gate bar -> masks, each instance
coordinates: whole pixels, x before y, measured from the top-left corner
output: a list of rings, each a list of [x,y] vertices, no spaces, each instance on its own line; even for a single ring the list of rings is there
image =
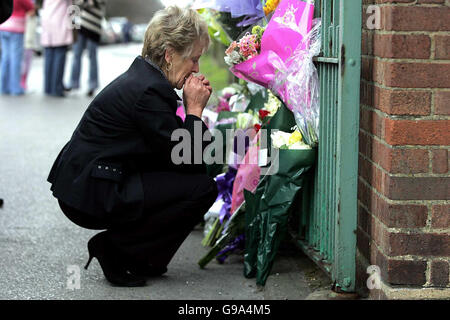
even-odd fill
[[[333,265],[333,273],[336,283],[336,290],[350,292],[355,292],[356,254],[357,202],[358,162],[358,146],[360,94],[361,53],[362,19],[362,1],[348,1],[342,0],[340,4],[340,35],[339,70],[341,78],[339,82],[338,93],[337,145],[336,190],[335,212],[337,212],[335,234],[335,259]]]

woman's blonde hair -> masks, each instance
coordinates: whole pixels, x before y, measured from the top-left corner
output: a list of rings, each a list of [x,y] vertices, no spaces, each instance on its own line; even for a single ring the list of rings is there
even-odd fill
[[[176,6],[169,6],[167,8],[157,11],[151,20],[146,30],[142,52],[142,56],[151,60],[162,69],[166,68],[165,51],[170,47],[185,58],[191,55],[196,40],[199,40],[203,46],[203,52],[208,49],[210,42],[208,31],[208,25],[196,11],[191,9],[183,9]]]

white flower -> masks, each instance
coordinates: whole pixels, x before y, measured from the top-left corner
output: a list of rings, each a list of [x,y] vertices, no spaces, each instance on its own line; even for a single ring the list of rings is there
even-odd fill
[[[287,147],[289,142],[289,139],[291,135],[290,133],[279,131],[275,132],[274,131],[271,135],[272,145],[274,148],[280,149],[283,147]]]
[[[234,64],[233,64],[230,56],[225,56],[224,58],[225,62],[228,66],[232,67]]]
[[[248,113],[239,113],[237,117],[236,128],[246,130],[244,129],[252,128],[255,124],[259,123],[258,118],[258,117],[252,114]]]
[[[230,53],[231,54],[224,57],[225,62],[231,67],[240,62],[240,58],[241,58],[238,52],[234,51]]]
[[[229,94],[230,95],[234,95],[238,92],[237,91],[235,88],[231,87],[227,87],[223,88],[221,92],[222,92],[222,96]]]
[[[297,142],[289,146],[289,149],[294,150],[308,150],[312,149],[309,145],[305,144],[304,143],[299,141],[300,142]]]

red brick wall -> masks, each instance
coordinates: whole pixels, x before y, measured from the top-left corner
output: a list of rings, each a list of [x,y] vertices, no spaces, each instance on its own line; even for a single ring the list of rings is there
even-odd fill
[[[378,5],[380,9],[381,24],[379,30],[369,30],[366,24],[368,14],[363,15],[361,101],[358,202],[357,265],[358,290],[362,293],[369,293],[366,286],[366,269],[368,265],[378,265],[381,269],[381,279],[388,286],[449,287],[450,237],[450,179],[449,174],[450,120],[450,0],[363,0],[365,13],[369,5]],[[372,290],[372,297],[379,298],[378,293]]]

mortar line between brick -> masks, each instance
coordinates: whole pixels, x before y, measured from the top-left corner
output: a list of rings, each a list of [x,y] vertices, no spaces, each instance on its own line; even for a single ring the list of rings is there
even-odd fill
[[[435,36],[431,36],[430,39],[431,43],[430,50],[430,59],[435,59],[436,55],[435,52],[436,54],[436,43]]]
[[[428,226],[428,220],[430,213],[430,208],[428,208],[431,205],[427,205],[428,210],[427,224],[425,227],[411,228],[391,227],[387,226],[385,222],[383,222],[380,218],[370,211],[370,209],[364,205],[360,200],[359,202],[361,207],[365,209],[386,231],[392,234],[398,234],[400,233],[409,235],[424,234],[450,234],[450,228],[444,229],[435,229],[431,228],[431,224]],[[360,229],[363,231],[365,230]]]
[[[392,30],[372,29],[367,29],[363,28],[362,31],[365,32],[369,33],[372,35],[423,35],[432,37],[437,36],[444,36],[448,35],[448,31],[400,31]]]
[[[435,112],[435,101],[437,90],[433,89],[434,90],[431,90],[432,95],[431,98],[431,105],[430,116],[434,116]]]
[[[375,86],[384,89],[394,91],[416,91],[433,92],[433,90],[435,90],[441,92],[450,92],[450,88],[411,88],[393,87],[387,86],[383,84],[373,81],[371,81],[361,78],[361,82]]]
[[[426,31],[420,30],[393,30],[375,29],[377,28],[372,29],[368,29],[363,27],[361,31],[369,33],[372,35],[391,35],[410,36],[408,35],[417,36],[444,36],[448,35],[448,31],[446,30],[424,30]]]
[[[432,150],[428,149],[428,157],[429,161],[428,166],[429,174],[433,174],[432,169],[433,158],[433,154]]]
[[[386,260],[405,261],[419,261],[426,262],[432,260],[436,260],[440,258],[444,258],[444,261],[448,261],[450,262],[450,259],[446,260],[446,257],[434,256],[427,256],[413,255],[409,255],[391,256],[387,254],[377,244],[373,239],[372,237],[370,238],[371,246],[373,242],[373,244],[379,251],[379,252],[383,254],[386,259]]]
[[[447,293],[450,293],[447,286],[446,288],[436,287],[411,286],[405,285],[394,285],[381,281],[382,288],[380,290],[383,294],[388,300],[411,300],[418,299],[424,295],[429,297],[425,299],[436,300],[448,299]],[[445,291],[445,296],[441,293]]]
[[[361,182],[367,187],[370,189],[378,196],[382,199],[389,204],[396,205],[424,205],[424,203],[429,203],[432,205],[444,205],[448,204],[449,200],[393,200],[388,198],[384,195],[378,192],[378,190],[368,183],[363,177],[359,175],[358,177]]]
[[[386,142],[386,141],[370,132],[369,132],[362,128],[359,128],[361,132],[372,138],[385,146],[394,150],[409,150],[413,149],[424,150],[440,150],[445,149],[449,151],[450,151],[450,146],[442,145],[429,145],[431,146],[423,145],[391,145]]]
[[[425,262],[429,260],[429,257],[419,256],[412,255],[394,256],[390,256],[383,251],[376,243],[372,238],[371,241],[379,251],[384,256],[386,260],[399,261],[420,261]]]
[[[367,8],[371,6],[386,7],[446,7],[446,5],[445,4],[437,3],[439,4],[431,3],[418,3],[416,0],[415,2],[407,3],[387,3],[367,4],[363,4],[363,10],[364,8],[366,13],[367,12]]]
[[[427,217],[426,226],[430,229],[432,229],[432,205],[428,203],[426,204],[427,208]]]
[[[421,59],[417,58],[416,59],[408,58],[386,58],[377,56],[369,55],[361,55],[362,58],[372,58],[375,60],[383,62],[402,63],[412,63],[433,64],[443,64],[448,65],[450,62],[450,60],[445,60],[441,59],[437,60],[433,60],[428,58]]]
[[[448,173],[439,174],[431,173],[391,173],[389,172],[380,165],[360,152],[359,153],[360,155],[371,164],[381,171],[385,174],[391,177],[396,177],[417,178],[436,178],[449,177]]]
[[[422,286],[427,287],[431,286],[431,260],[427,260],[427,267],[425,272],[426,280],[425,284]]]
[[[446,121],[450,120],[450,116],[442,115],[416,115],[412,116],[404,115],[392,115],[388,114],[385,112],[372,106],[366,104],[360,103],[360,106],[375,112],[384,118],[392,120],[400,120],[421,121]]]

